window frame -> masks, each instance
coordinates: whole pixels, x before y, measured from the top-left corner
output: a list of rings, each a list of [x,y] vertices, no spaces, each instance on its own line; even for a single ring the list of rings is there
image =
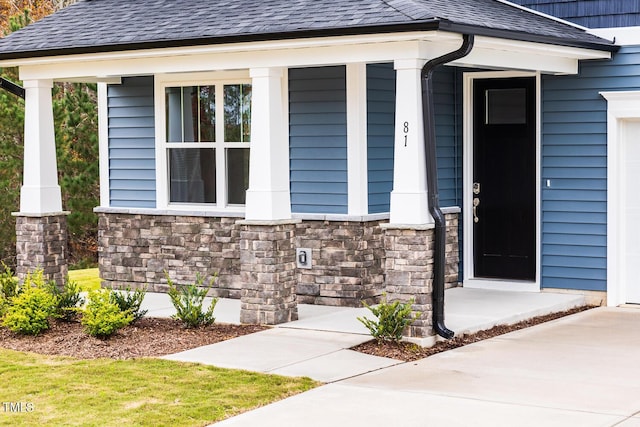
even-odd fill
[[[191,73],[164,75],[155,75],[154,84],[156,151],[156,192],[157,208],[169,208],[173,210],[217,211],[224,212],[244,213],[246,205],[228,204],[227,173],[227,150],[240,148],[251,149],[251,142],[224,142],[224,85],[252,84],[248,69],[247,71],[227,72]],[[166,125],[166,108],[165,89],[169,87],[184,87],[186,86],[215,86],[216,110],[215,142],[167,142]],[[169,161],[168,150],[172,148],[210,148],[215,151],[216,171],[216,203],[211,203],[170,202]]]

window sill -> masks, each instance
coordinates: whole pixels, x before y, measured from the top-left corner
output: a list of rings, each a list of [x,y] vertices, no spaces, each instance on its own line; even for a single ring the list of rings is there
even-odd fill
[[[228,211],[216,210],[208,210],[204,209],[200,210],[190,209],[173,209],[169,208],[165,209],[149,208],[123,208],[97,207],[94,210],[95,213],[118,214],[145,215],[185,216],[204,217],[221,217],[244,218],[245,214],[244,211],[232,210]]]

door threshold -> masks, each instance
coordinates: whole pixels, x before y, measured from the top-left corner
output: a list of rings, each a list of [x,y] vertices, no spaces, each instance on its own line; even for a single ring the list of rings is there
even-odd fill
[[[463,282],[463,287],[469,288],[480,289],[498,290],[520,292],[540,292],[540,285],[535,281],[524,281],[488,278],[468,278]]]

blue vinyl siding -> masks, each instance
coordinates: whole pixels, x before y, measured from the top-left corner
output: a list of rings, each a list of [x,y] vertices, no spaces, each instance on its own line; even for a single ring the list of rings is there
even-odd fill
[[[368,176],[368,206],[370,214],[374,213],[389,212],[390,208],[390,194],[393,188],[394,135],[396,83],[395,72],[392,62],[385,64],[368,64],[367,69],[367,136]]]
[[[440,203],[441,207],[462,206],[462,92],[461,75],[455,67],[441,67],[435,71],[433,79],[436,134],[436,151],[438,170],[438,182]]]
[[[289,69],[289,112],[291,197],[292,213],[348,214],[346,84],[346,68],[342,66],[328,67]]]
[[[623,47],[612,61],[582,62],[578,76],[544,76],[542,86],[543,91],[542,166],[542,286],[546,288],[561,288],[606,291],[607,159],[607,103],[598,93],[603,91],[640,90],[640,47]],[[548,179],[551,183],[550,187],[545,186]]]
[[[602,28],[619,27],[640,26],[640,0],[510,0],[514,3],[560,18],[564,19],[589,28]]]
[[[132,77],[123,79],[121,85],[108,85],[108,128],[110,207],[152,208],[156,207],[155,158],[154,95],[153,77]]]

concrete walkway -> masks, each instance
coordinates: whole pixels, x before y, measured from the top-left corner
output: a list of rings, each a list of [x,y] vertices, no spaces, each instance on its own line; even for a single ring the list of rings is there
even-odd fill
[[[368,309],[303,305],[299,305],[299,320],[261,332],[167,356],[171,360],[202,363],[218,366],[291,376],[304,376],[327,383],[338,381],[398,364],[397,360],[362,354],[348,349],[371,339],[368,331],[356,318],[360,316],[373,317]],[[450,326],[457,334],[485,329],[498,324],[514,323],[522,319],[565,309],[582,304],[582,298],[571,295],[536,293],[523,293],[457,288],[446,291],[447,318]],[[165,294],[147,294],[143,308],[149,309],[148,316],[170,316],[173,312],[173,307]],[[220,299],[215,310],[216,321],[226,323],[239,323],[240,302],[236,300]]]
[[[327,385],[216,424],[222,426],[247,426],[278,427],[291,425],[318,426],[386,426],[405,425],[428,426],[611,426],[640,427],[640,308],[599,308],[439,354],[417,362],[399,364]],[[245,351],[261,357],[261,352],[245,346]]]

